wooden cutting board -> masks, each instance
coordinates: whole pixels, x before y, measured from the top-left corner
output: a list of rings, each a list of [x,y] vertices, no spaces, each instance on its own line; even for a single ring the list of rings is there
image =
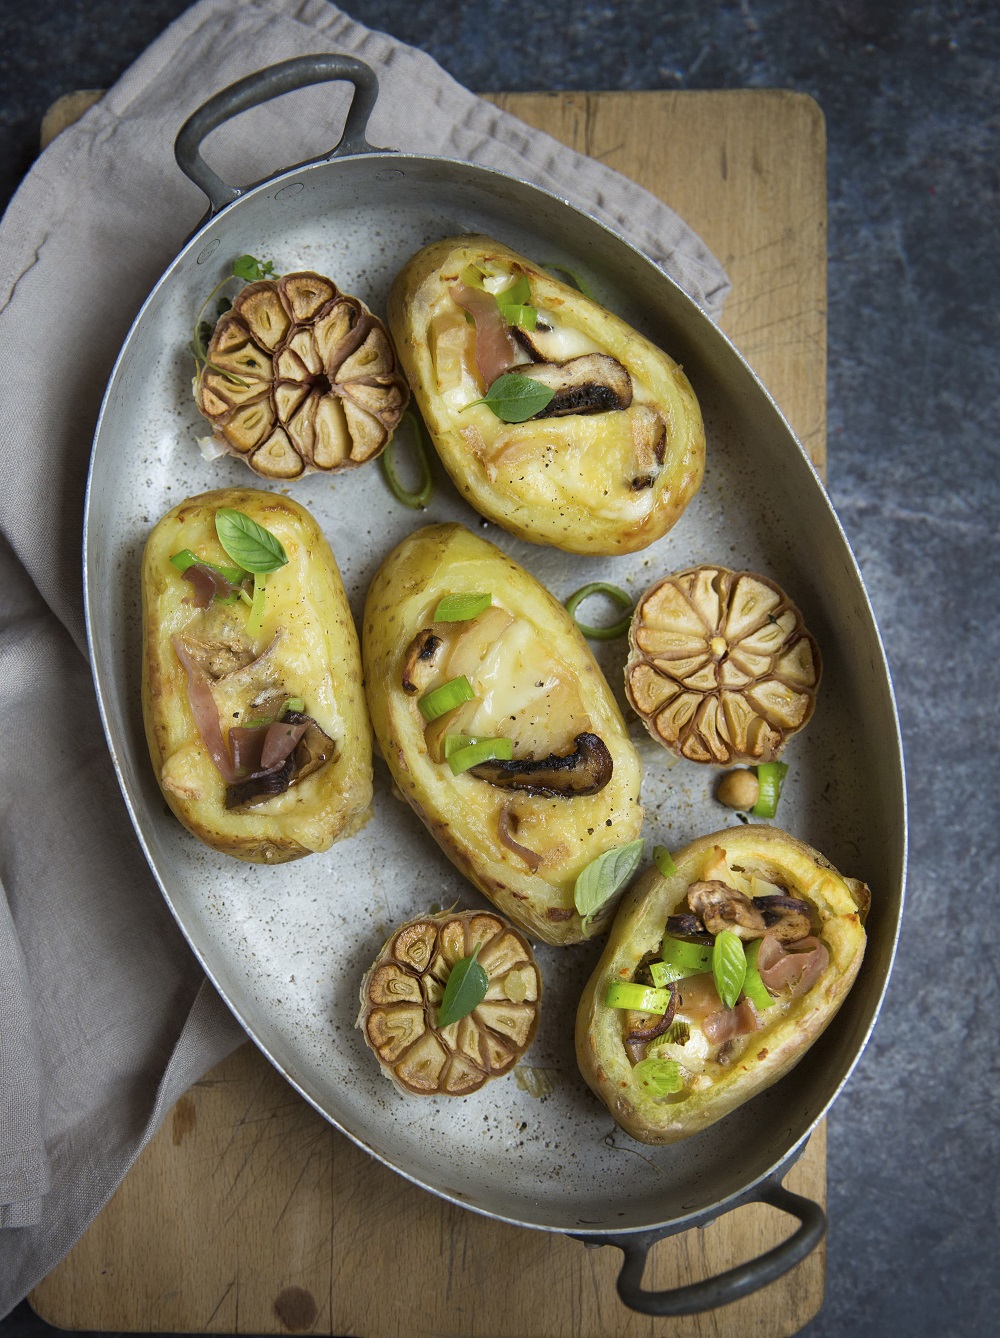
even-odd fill
[[[502,1225],[444,1203],[375,1162],[322,1120],[248,1044],[183,1096],[113,1198],[72,1252],[31,1295],[33,1308],[50,1323],[68,1329],[250,1333],[310,1332],[365,1338],[579,1338],[795,1334],[820,1309],[824,1286],[823,1248],[764,1291],[706,1316],[656,1321],[623,1309],[614,1288],[622,1255],[615,1249],[588,1249],[565,1237]],[[821,471],[825,463],[826,202],[824,125],[818,106],[802,95],[767,91],[501,95],[492,101],[643,184],[687,218],[727,267],[734,285],[723,324],[777,399]],[[769,1248],[793,1229],[793,1220],[757,1204],[656,1246],[646,1271],[646,1288],[674,1287],[724,1270]],[[785,1183],[825,1204],[825,1127],[819,1129]]]

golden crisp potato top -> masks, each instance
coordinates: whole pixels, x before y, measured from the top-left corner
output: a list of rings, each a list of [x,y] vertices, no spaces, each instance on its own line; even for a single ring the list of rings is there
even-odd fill
[[[584,1077],[624,1129],[639,1140],[655,1144],[672,1142],[700,1131],[779,1079],[796,1063],[832,1019],[858,974],[866,944],[862,919],[867,906],[867,887],[838,873],[818,852],[778,829],[755,824],[700,837],[674,857],[677,872],[667,879],[652,867],[627,892],[612,927],[605,950],[581,998],[577,1018],[577,1058]],[[809,905],[812,931],[830,958],[816,982],[798,998],[777,992],[774,1004],[760,1013],[760,1029],[719,1046],[707,1043],[696,1011],[687,1013],[682,989],[676,1017],[689,1021],[691,1037],[683,1046],[660,1043],[661,1052],[681,1065],[684,1084],[680,1091],[657,1097],[632,1077],[639,1052],[630,1053],[626,1038],[630,1015],[605,1003],[609,986],[618,981],[633,981],[643,960],[659,953],[668,917],[688,910],[687,897],[692,884],[725,878],[732,887],[754,889],[754,879]]]
[[[407,538],[385,561],[370,589],[364,617],[363,646],[366,685],[373,725],[396,784],[458,868],[517,925],[551,943],[570,943],[586,937],[572,894],[577,876],[601,852],[637,838],[642,824],[640,763],[613,697],[584,639],[563,607],[533,577],[494,546],[458,525],[430,525]],[[447,730],[505,732],[518,741],[516,756],[572,748],[574,738],[590,732],[604,743],[613,765],[610,781],[597,792],[568,797],[503,789],[468,772],[455,776],[442,758],[436,731],[422,716],[417,702],[424,691],[459,673],[468,673],[477,698],[441,721]],[[475,626],[438,651],[418,692],[407,693],[403,683],[415,636],[425,629],[450,635],[434,623],[434,612],[442,596],[465,591],[490,591],[494,604],[484,618],[497,624],[479,647]],[[611,915],[610,903],[594,921],[591,932],[598,933]]]
[[[181,821],[210,846],[246,859],[276,862],[324,849],[362,820],[371,803],[371,748],[357,637],[333,554],[317,524],[303,507],[287,498],[250,489],[224,489],[189,499],[172,509],[155,527],[145,547],[142,578],[144,631],[143,706],[151,755],[163,793]],[[226,809],[226,783],[207,751],[194,719],[188,695],[188,677],[175,652],[172,637],[181,635],[204,668],[224,732],[252,717],[257,706],[280,693],[303,699],[306,711],[335,744],[335,757],[293,787],[245,811]],[[244,513],[273,533],[283,544],[289,562],[266,577],[264,609],[260,632],[248,642],[246,605],[214,602],[202,612],[193,606],[190,586],[168,559],[185,547],[210,562],[231,565],[216,536],[215,515],[224,506]]]
[[[704,431],[697,399],[678,364],[612,313],[502,244],[474,234],[436,242],[413,257],[397,277],[390,294],[387,318],[402,364],[438,452],[459,489],[480,512],[520,537],[575,552],[617,554],[644,548],[672,527],[700,484],[704,465]],[[557,389],[562,408],[552,417],[554,401],[538,416],[521,423],[504,422],[481,400],[488,390],[476,342],[483,337],[454,297],[470,266],[485,274],[488,293],[526,278],[539,323],[532,329],[515,329],[510,337],[518,362],[509,368]]]

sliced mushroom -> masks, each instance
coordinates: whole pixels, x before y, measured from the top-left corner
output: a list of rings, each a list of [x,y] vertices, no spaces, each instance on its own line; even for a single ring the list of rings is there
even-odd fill
[[[709,946],[713,943],[713,937],[706,929],[700,918],[693,914],[681,914],[667,917],[665,928],[665,933],[673,938]]]
[[[262,770],[227,786],[225,804],[228,811],[255,806],[285,792],[318,770],[337,755],[337,744],[311,717],[303,713],[288,711],[282,719],[291,725],[305,725],[305,731],[292,752],[280,765],[267,770]]]
[[[402,688],[409,696],[425,688],[436,670],[436,662],[438,654],[443,644],[442,639],[428,627],[420,631],[408,647],[402,673]]]
[[[590,733],[581,733],[574,738],[575,751],[564,756],[554,754],[542,759],[485,762],[470,769],[469,774],[500,788],[524,791],[538,795],[556,797],[572,797],[597,793],[607,785],[612,776],[613,762],[610,752],[599,737]]]
[[[687,897],[689,906],[694,913],[700,916],[707,930],[714,935],[729,929],[744,941],[763,937],[767,930],[764,914],[750,897],[722,882],[715,880],[695,883],[689,887]]]
[[[297,784],[317,771],[329,761],[335,760],[338,754],[338,747],[336,741],[326,734],[313,718],[300,713],[288,711],[283,718],[290,723],[306,723],[306,729],[293,754],[294,763],[293,784]]]
[[[625,1037],[627,1042],[647,1041],[663,1034],[667,1031],[673,1020],[677,1005],[677,991],[675,983],[668,987],[670,991],[670,1001],[663,1015],[628,1009],[625,1014]]]
[[[290,755],[281,766],[270,771],[256,773],[244,780],[228,785],[226,789],[225,806],[228,811],[254,806],[285,792],[291,785],[295,764],[294,755]]]
[[[806,902],[789,896],[777,895],[754,897],[753,904],[761,915],[767,930],[782,943],[793,943],[808,937],[813,931],[811,906]]]
[[[518,368],[519,373],[550,387],[554,392],[553,398],[545,409],[534,415],[535,419],[578,414],[588,414],[627,409],[632,401],[632,382],[626,367],[608,354],[587,354],[564,362],[544,362]]]
[[[253,647],[239,636],[223,639],[205,638],[186,632],[182,638],[185,647],[191,657],[210,679],[218,680],[253,663],[257,656]]]

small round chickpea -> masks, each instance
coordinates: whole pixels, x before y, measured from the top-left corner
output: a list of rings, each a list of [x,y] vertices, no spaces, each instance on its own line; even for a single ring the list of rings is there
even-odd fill
[[[742,811],[749,811],[757,803],[759,794],[759,782],[754,772],[746,769],[735,769],[724,774],[720,780],[716,789],[716,797],[719,802],[731,808]]]

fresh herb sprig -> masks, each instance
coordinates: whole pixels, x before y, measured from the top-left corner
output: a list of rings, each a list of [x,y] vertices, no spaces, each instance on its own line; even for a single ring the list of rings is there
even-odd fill
[[[489,987],[489,980],[486,970],[476,961],[483,943],[479,943],[471,956],[463,958],[456,962],[449,975],[439,1010],[438,1027],[444,1028],[468,1015],[484,999]]]
[[[277,537],[244,513],[230,508],[221,508],[216,512],[215,523],[216,531],[220,544],[229,557],[242,569],[253,574],[268,574],[287,564],[289,559],[283,546]]]
[[[545,409],[554,397],[554,390],[531,377],[515,372],[502,374],[489,388],[485,396],[472,402],[467,408],[483,403],[502,421],[512,425],[527,421]]]
[[[289,562],[287,554],[278,537],[244,513],[231,508],[220,508],[216,513],[215,521],[217,537],[226,554],[240,567],[254,576],[254,585],[250,612],[247,623],[247,635],[256,637],[261,629],[264,610],[266,577]]]
[[[218,372],[233,383],[245,388],[248,383],[231,371],[211,362],[208,357],[207,350],[218,321],[233,304],[226,298],[221,298],[218,303],[215,321],[206,320],[205,315],[210,305],[228,284],[236,280],[251,282],[277,276],[272,262],[259,260],[251,255],[243,255],[233,261],[230,272],[211,291],[199,310],[194,323],[193,338],[188,347],[196,361]]]
[[[600,910],[627,882],[635,870],[641,858],[645,842],[643,837],[634,841],[604,852],[588,864],[577,877],[574,888],[574,903],[578,912],[583,918],[583,926],[585,934],[591,921]]]

